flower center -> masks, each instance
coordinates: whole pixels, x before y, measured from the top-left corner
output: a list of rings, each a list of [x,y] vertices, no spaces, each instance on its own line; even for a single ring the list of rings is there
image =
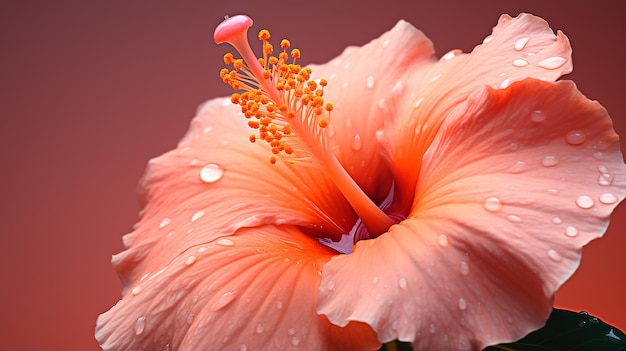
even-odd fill
[[[328,84],[324,78],[317,82],[310,79],[312,69],[295,64],[301,53],[297,48],[287,52],[290,47],[289,40],[283,39],[281,43],[282,52],[273,57],[273,47],[268,41],[270,34],[268,30],[260,30],[258,37],[263,43],[263,57],[257,58],[248,44],[247,32],[253,21],[248,16],[238,15],[224,20],[215,30],[214,39],[217,44],[228,42],[241,54],[242,59],[237,59],[230,52],[224,56],[224,62],[228,65],[232,65],[232,70],[225,68],[220,71],[220,77],[235,90],[243,93],[235,93],[230,97],[233,103],[239,105],[249,125],[255,132],[248,137],[251,142],[261,141],[269,143],[272,153],[269,162],[273,164],[280,160],[295,164],[317,163],[322,167],[350,204],[365,225],[371,236],[377,236],[387,231],[395,222],[380,209],[363,191],[349,175],[328,147],[325,128],[331,123],[330,114],[334,106],[324,100],[324,87]]]

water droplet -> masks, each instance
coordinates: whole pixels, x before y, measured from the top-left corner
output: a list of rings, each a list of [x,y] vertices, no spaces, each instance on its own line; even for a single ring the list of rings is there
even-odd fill
[[[612,204],[617,202],[618,200],[617,196],[612,193],[605,193],[601,195],[600,194],[599,201],[605,204]]]
[[[350,119],[346,119],[345,124],[346,128],[351,128],[352,126],[351,120]]]
[[[406,278],[402,277],[403,278],[400,278],[398,283],[400,288],[404,289],[405,288],[407,287],[407,282]]]
[[[594,152],[592,156],[596,159],[600,160],[604,159],[604,154],[601,152]]]
[[[483,204],[484,208],[489,211],[494,212],[499,210],[502,208],[502,204],[500,200],[496,197],[488,197]]]
[[[462,298],[460,298],[458,302],[458,308],[461,310],[466,310],[467,308],[467,301]]]
[[[612,184],[612,180],[613,180],[612,176],[609,174],[600,174],[598,178],[598,184],[602,186],[607,186]]]
[[[562,223],[562,219],[559,217],[555,217],[552,219],[552,223],[556,224],[560,224]]]
[[[520,223],[522,221],[520,217],[515,215],[509,215],[508,217],[507,215],[507,219],[512,222],[516,223]]]
[[[287,332],[288,334],[288,335],[292,336],[295,335],[296,331],[295,328],[289,328]]]
[[[246,344],[241,344],[239,348],[239,351],[248,351],[248,348]]]
[[[584,209],[588,209],[594,206],[594,201],[591,197],[584,195],[582,195],[577,198],[576,203],[580,208]]]
[[[205,212],[201,210],[200,210],[196,212],[192,215],[191,221],[194,222],[201,218],[203,215],[204,217]]]
[[[200,177],[203,182],[208,183],[213,183],[221,179],[224,173],[224,169],[219,166],[219,165],[211,163],[204,166],[200,171]]]
[[[291,340],[291,344],[294,346],[298,346],[300,341],[298,337],[294,336]]]
[[[440,61],[447,61],[453,58],[461,52],[461,50],[457,49],[453,49],[448,52],[440,58]]]
[[[392,93],[397,95],[401,94],[404,90],[404,86],[402,81],[398,81],[394,86],[391,91]]]
[[[543,158],[541,162],[543,166],[547,167],[551,167],[556,166],[559,162],[559,161],[556,156],[550,155],[548,155]]]
[[[235,245],[235,242],[229,239],[225,238],[221,238],[215,241],[216,245],[222,246],[225,247],[231,247]]]
[[[277,309],[282,309],[283,305],[283,302],[279,300],[280,301],[277,301],[276,305]]]
[[[512,82],[511,79],[506,78],[508,79],[503,80],[500,85],[500,88],[503,89],[507,88]]]
[[[378,276],[374,276],[372,279],[372,284],[375,285],[376,285],[379,280],[379,277]]]
[[[351,147],[354,151],[358,151],[361,149],[362,145],[362,143],[360,135],[357,133],[354,138],[352,142]]]
[[[440,74],[438,74],[434,76],[430,79],[430,82],[433,82],[439,79],[439,77],[440,79],[442,75]]]
[[[556,56],[548,58],[547,58],[543,60],[538,63],[538,66],[547,69],[555,69],[561,67],[567,60],[563,57]]]
[[[333,289],[334,291],[335,285],[334,281],[330,280],[327,284],[327,290],[332,291]]]
[[[495,36],[494,35],[490,35],[484,38],[486,39],[483,40],[483,44],[486,44],[490,42],[495,39]]]
[[[557,195],[559,194],[559,190],[558,189],[550,188],[551,189],[547,189],[547,192],[551,194],[552,195]]]
[[[384,49],[385,47],[386,49],[387,45],[388,47],[391,41],[391,39],[387,39],[385,40],[384,41],[382,45]]]
[[[419,107],[422,102],[423,102],[424,98],[425,97],[421,97],[419,98],[414,102],[413,107],[415,108]]]
[[[528,62],[526,60],[522,59],[517,59],[513,61],[513,65],[516,67],[524,67],[528,65]]]
[[[565,230],[565,234],[569,237],[574,237],[578,235],[579,233],[578,229],[576,227],[572,226],[568,226]]]
[[[377,105],[380,109],[384,109],[386,105],[385,104],[385,99],[379,99],[377,103]]]
[[[469,266],[467,262],[463,261],[461,261],[460,266],[460,273],[465,276],[467,276],[469,273]]]
[[[169,218],[163,218],[159,225],[159,228],[162,228],[170,224],[172,220]]]
[[[582,320],[578,322],[578,326],[581,327],[585,327],[587,323],[585,322],[587,321]]]
[[[547,251],[547,254],[550,259],[556,262],[558,262],[562,259],[560,254],[556,251],[552,249],[551,249]]]
[[[371,75],[370,74],[367,78],[366,82],[366,86],[369,88],[373,88],[374,84],[375,84],[375,80],[373,76]]]
[[[566,135],[565,139],[568,144],[573,145],[579,145],[583,143],[586,139],[586,138],[583,132],[579,131],[571,131]]]
[[[201,254],[207,251],[208,250],[207,248],[203,246],[203,247],[198,248],[198,250],[196,252],[199,254]]]
[[[595,317],[590,317],[589,320],[590,323],[593,324],[599,324],[599,319]]]
[[[139,335],[142,334],[145,329],[145,318],[146,317],[142,316],[138,318],[134,326],[134,329],[135,335]]]
[[[263,325],[261,324],[257,324],[256,329],[256,333],[260,334],[263,333],[264,329]]]
[[[429,331],[432,335],[433,334],[436,332],[436,327],[434,323],[431,323],[429,327]]]
[[[520,51],[524,49],[530,38],[526,37],[525,37],[517,40],[514,45],[514,49],[517,51]]]
[[[448,246],[449,242],[449,241],[446,235],[444,234],[442,234],[438,236],[437,240],[438,244],[442,247],[444,247]]]
[[[397,330],[398,326],[398,321],[396,320],[394,320],[391,325],[392,330]]]
[[[510,169],[509,171],[512,173],[519,173],[523,172],[526,168],[526,162],[522,161],[517,161]]]
[[[142,291],[143,287],[142,285],[138,285],[134,287],[131,292],[133,295],[137,295]]]
[[[213,311],[216,311],[221,309],[225,307],[231,303],[235,300],[236,296],[234,292],[226,292],[219,298],[217,302],[213,307]]]
[[[543,111],[539,110],[535,110],[531,112],[531,117],[530,117],[533,122],[538,123],[545,121],[546,117],[545,113]]]
[[[190,256],[185,260],[184,264],[190,266],[188,265],[192,265],[196,261],[197,257],[195,256]]]

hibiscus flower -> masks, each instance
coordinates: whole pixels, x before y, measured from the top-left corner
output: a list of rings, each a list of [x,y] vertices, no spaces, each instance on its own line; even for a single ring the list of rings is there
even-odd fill
[[[140,223],[124,239],[126,250],[113,257],[113,264],[124,285],[122,300],[98,318],[96,336],[104,350],[373,350],[394,339],[411,342],[417,350],[478,350],[490,344],[515,340],[543,325],[552,308],[554,291],[578,268],[582,246],[604,234],[610,213],[625,194],[626,170],[610,117],[601,105],[584,97],[571,81],[555,81],[572,69],[570,44],[561,31],[555,35],[544,20],[525,13],[515,18],[503,14],[491,34],[469,54],[454,50],[437,59],[431,41],[405,21],[363,47],[350,47],[326,65],[299,67],[300,52],[285,41],[274,51],[267,31],[260,31],[262,54],[258,62],[248,45],[245,32],[253,22],[245,16],[230,17],[216,29],[215,40],[232,42],[246,61],[227,54],[224,61],[234,67],[221,72],[224,81],[241,90],[229,98],[213,99],[201,107],[187,134],[175,150],[150,161],[140,189],[144,200]]]

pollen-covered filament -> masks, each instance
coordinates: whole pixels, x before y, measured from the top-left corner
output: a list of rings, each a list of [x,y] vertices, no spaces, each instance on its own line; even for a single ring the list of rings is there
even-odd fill
[[[280,160],[303,165],[318,163],[328,174],[343,194],[364,223],[373,237],[386,231],[394,222],[380,209],[369,198],[343,168],[328,147],[324,130],[330,123],[330,115],[334,105],[324,100],[324,87],[328,84],[324,78],[317,82],[311,79],[311,69],[302,67],[296,63],[300,56],[299,49],[293,49],[288,53],[291,44],[284,38],[280,44],[282,51],[277,56],[273,55],[273,47],[268,41],[270,34],[267,30],[260,31],[258,37],[263,42],[263,58],[256,58],[247,42],[247,30],[252,24],[252,19],[240,15],[226,19],[215,31],[214,38],[217,43],[228,42],[238,50],[244,59],[238,59],[229,53],[224,56],[224,62],[228,65],[232,65],[232,70],[225,68],[220,71],[220,77],[235,90],[244,92],[232,94],[231,101],[240,106],[248,124],[255,132],[248,137],[251,142],[266,142],[270,145],[272,154],[268,160],[273,164]]]

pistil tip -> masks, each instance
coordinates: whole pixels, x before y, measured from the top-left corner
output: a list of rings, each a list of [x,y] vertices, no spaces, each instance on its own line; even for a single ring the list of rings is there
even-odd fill
[[[253,24],[253,20],[249,17],[244,15],[237,15],[225,19],[225,20],[218,25],[214,32],[214,40],[216,44],[220,44],[225,42],[229,42],[230,38],[243,32],[245,33],[248,29]]]

